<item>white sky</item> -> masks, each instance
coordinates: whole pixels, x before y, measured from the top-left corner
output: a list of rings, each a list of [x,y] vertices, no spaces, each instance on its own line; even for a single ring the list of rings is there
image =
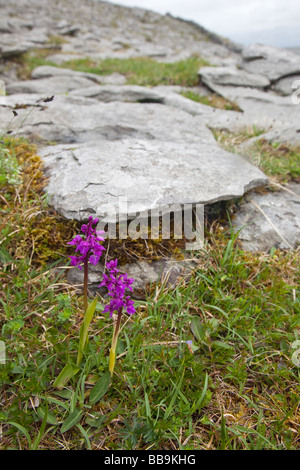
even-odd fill
[[[257,42],[282,47],[300,46],[300,0],[177,0],[117,0],[109,2],[125,6],[134,6],[155,11],[162,14],[169,13],[175,16],[194,21],[211,31],[221,35],[241,44],[249,44]]]

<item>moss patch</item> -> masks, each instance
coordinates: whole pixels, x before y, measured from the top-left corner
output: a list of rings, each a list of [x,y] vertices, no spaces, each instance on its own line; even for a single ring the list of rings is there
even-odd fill
[[[77,224],[75,222],[66,220],[47,206],[44,190],[46,179],[43,172],[43,164],[36,152],[36,147],[24,139],[6,137],[1,140],[0,150],[5,151],[16,161],[20,169],[19,180],[16,185],[7,183],[2,186],[2,196],[0,200],[0,209],[3,215],[3,223],[1,227],[2,248],[14,259],[29,258],[35,263],[40,264],[60,258],[68,249],[66,244],[71,234],[75,232]]]

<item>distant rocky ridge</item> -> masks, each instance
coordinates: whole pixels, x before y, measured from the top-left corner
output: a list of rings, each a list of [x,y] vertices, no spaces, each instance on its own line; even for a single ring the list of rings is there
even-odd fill
[[[46,46],[49,38],[59,35],[66,38],[66,42],[61,44],[60,57],[56,57],[57,61],[68,59],[68,54],[73,57],[88,57],[96,58],[145,56],[167,61],[178,60],[189,56],[194,53],[200,54],[205,58],[221,63],[228,57],[228,46],[234,48],[230,42],[215,35],[195,24],[174,18],[169,15],[162,16],[156,13],[139,8],[129,8],[93,0],[82,1],[76,0],[72,3],[68,0],[55,0],[49,1],[43,0],[39,2],[26,0],[16,1],[12,0],[8,2],[1,1],[0,6],[2,12],[0,24],[2,58],[20,54],[31,48]]]
[[[239,149],[239,154],[227,152],[219,147],[210,129],[240,132],[254,125],[262,131],[257,138],[300,146],[300,106],[297,102],[297,84],[300,79],[300,56],[288,51],[258,44],[242,48],[191,22],[137,8],[127,8],[105,2],[73,0],[12,0],[0,2],[0,78],[6,85],[7,96],[1,102],[0,129],[6,129],[14,109],[19,116],[11,122],[11,131],[36,139],[50,181],[47,188],[50,203],[65,217],[82,220],[92,213],[100,217],[113,210],[118,199],[126,197],[132,213],[150,210],[163,210],[174,204],[209,204],[250,194],[253,202],[257,194],[248,191],[268,183],[268,178],[246,157],[245,147]],[[199,69],[199,87],[192,90],[204,94],[214,93],[237,104],[239,111],[218,109],[189,100],[181,95],[182,87],[159,86],[150,88],[126,84],[126,78],[119,74],[105,76],[73,71],[59,66],[67,59],[89,57],[95,60],[110,57],[150,57],[158,61],[171,62],[187,58],[194,54],[200,55],[212,65]],[[256,232],[247,231],[247,249],[268,250],[273,246],[288,248],[296,246],[300,239],[299,184],[283,192],[282,204],[277,192],[275,204],[271,193],[264,199],[270,210],[251,212]],[[60,67],[40,66],[35,69],[30,80],[18,80],[13,58],[35,48],[49,49],[49,59]],[[269,224],[256,222],[263,212],[268,212]],[[129,269],[141,270],[143,282],[147,276],[144,265]],[[237,227],[242,227],[247,218],[241,216],[237,218]],[[159,274],[151,267],[151,281]],[[53,101],[44,102],[45,97],[53,97]],[[289,224],[285,223],[287,210],[289,214]],[[54,42],[58,51],[52,53]]]

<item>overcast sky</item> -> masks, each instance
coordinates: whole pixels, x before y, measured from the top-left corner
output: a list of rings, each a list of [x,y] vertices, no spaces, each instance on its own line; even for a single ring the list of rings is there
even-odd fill
[[[247,45],[256,42],[282,47],[300,47],[300,0],[177,0],[119,0],[110,2],[126,6],[135,6],[155,11],[164,14],[168,12],[175,16],[194,21],[211,31],[221,35],[241,44]]]

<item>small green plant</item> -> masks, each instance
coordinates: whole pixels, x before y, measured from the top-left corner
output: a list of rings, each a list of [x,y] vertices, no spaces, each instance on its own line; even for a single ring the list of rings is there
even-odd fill
[[[22,180],[21,175],[21,169],[16,157],[7,149],[3,148],[3,144],[0,144],[0,187],[8,184],[11,185],[16,186],[20,184]]]
[[[73,314],[72,305],[71,299],[70,299],[68,295],[63,293],[59,293],[57,297],[57,304],[52,312],[57,315],[57,320],[59,324],[65,324],[69,322]]]
[[[209,106],[216,108],[227,110],[231,110],[240,111],[240,110],[237,104],[231,102],[218,95],[214,94],[206,96],[200,95],[191,90],[181,91],[181,95],[193,101]]]
[[[275,143],[270,143],[263,139],[258,141],[255,147],[260,152],[261,158],[260,167],[266,174],[281,182],[296,181],[300,182],[300,148],[292,147],[288,145],[274,142]]]

